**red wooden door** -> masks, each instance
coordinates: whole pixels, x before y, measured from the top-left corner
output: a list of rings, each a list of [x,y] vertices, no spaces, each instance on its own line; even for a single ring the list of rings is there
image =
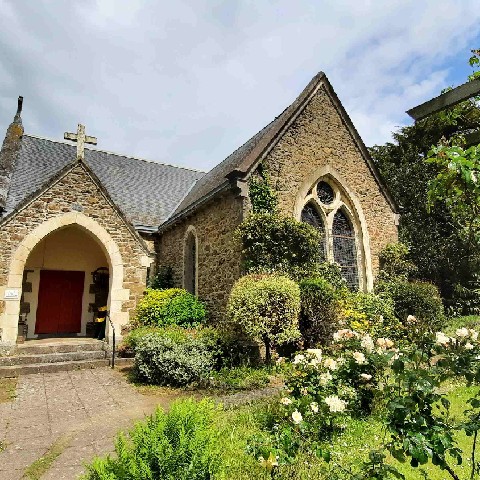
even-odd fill
[[[35,331],[36,334],[46,334],[81,333],[82,300],[84,287],[85,272],[71,271],[41,270]]]

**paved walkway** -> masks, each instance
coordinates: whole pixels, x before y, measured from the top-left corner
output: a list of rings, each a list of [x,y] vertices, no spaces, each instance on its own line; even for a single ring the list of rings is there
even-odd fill
[[[119,430],[128,429],[134,421],[152,413],[161,399],[141,395],[132,386],[127,383],[122,375],[107,368],[21,376],[18,381],[17,396],[14,402],[0,405],[0,441],[6,448],[0,455],[0,479],[5,480],[18,480],[22,478],[25,468],[44,455],[54,443],[60,441],[64,442],[65,449],[42,479],[49,480],[76,479],[83,471],[83,463],[90,461],[92,457],[112,451],[114,437]]]
[[[97,455],[102,455],[113,451],[114,438],[120,430],[127,430],[134,422],[153,412],[157,405],[168,407],[175,395],[155,396],[141,395],[129,384],[121,373],[107,368],[19,376],[16,399],[12,403],[0,404],[0,444],[7,447],[0,454],[0,480],[19,480],[23,478],[25,469],[48,452],[53,445],[61,441],[64,449],[41,480],[74,480],[85,471],[83,465]],[[248,403],[278,392],[279,386],[266,388],[253,392],[244,392],[216,398],[227,407]]]

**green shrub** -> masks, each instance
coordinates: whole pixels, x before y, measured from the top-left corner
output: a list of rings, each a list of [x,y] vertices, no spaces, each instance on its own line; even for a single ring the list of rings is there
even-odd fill
[[[265,168],[261,167],[262,174],[254,175],[251,177],[248,184],[249,188],[249,196],[253,213],[272,213],[276,211],[278,201],[275,191],[271,188],[268,175]]]
[[[136,347],[139,341],[147,334],[156,332],[161,331],[161,327],[151,326],[145,326],[132,329],[123,337],[121,345],[119,347],[119,356],[124,357],[133,357],[135,352]]]
[[[432,284],[423,282],[391,281],[393,282],[381,282],[377,287],[377,292],[392,299],[394,306],[394,312],[396,317],[404,324],[405,324],[409,315],[413,315],[423,326],[433,329],[440,328],[444,320],[444,313],[442,301],[437,287]]]
[[[377,279],[378,281],[397,280],[408,280],[412,274],[416,272],[417,268],[408,258],[409,254],[409,250],[408,246],[402,243],[392,243],[386,245],[379,254],[380,268],[380,273]]]
[[[242,329],[249,338],[264,341],[266,348],[267,360],[270,360],[270,347],[293,341],[300,337],[300,332],[298,328],[298,319],[300,308],[300,290],[297,284],[287,277],[274,275],[248,275],[239,279],[235,284],[230,295],[227,307],[227,313],[231,321]]]
[[[270,273],[275,272],[287,274],[295,278],[300,278],[311,273],[315,268],[319,260],[319,253],[320,233],[312,226],[304,222],[300,222],[290,217],[286,217],[274,214],[262,213],[253,213],[237,228],[236,235],[242,244],[245,270],[249,273]]]
[[[158,267],[158,270],[156,274],[149,283],[149,288],[156,289],[170,289],[174,287],[173,272],[173,267],[163,265]]]
[[[87,473],[83,478],[87,480],[104,480],[165,479],[188,480],[210,480],[218,469],[220,458],[218,454],[218,431],[214,426],[214,420],[219,410],[211,401],[205,400],[197,402],[191,399],[175,402],[167,414],[160,409],[145,421],[137,423],[128,435],[128,440],[123,433],[117,437],[115,448],[115,457],[96,458],[87,468]]]
[[[254,368],[246,366],[239,366],[241,367],[228,368],[223,368],[217,372],[211,372],[208,383],[209,388],[217,388],[223,390],[251,390],[261,388],[267,386],[270,380],[270,371],[265,368]]]
[[[317,265],[315,272],[315,277],[325,279],[329,283],[337,290],[348,290],[346,282],[342,275],[341,266],[337,263],[327,262],[323,262]]]
[[[195,296],[182,289],[171,289],[163,290],[147,289],[144,296],[138,304],[136,312],[136,321],[138,325],[151,325],[156,326],[177,325],[189,328],[194,327],[200,324],[205,320],[206,314],[206,310],[204,304],[198,300]]]
[[[299,285],[301,296],[301,310],[299,326],[305,342],[305,346],[309,347],[320,343],[324,344],[331,339],[338,326],[337,321],[338,309],[337,294],[334,288],[328,281],[323,278],[309,278],[301,281]]]
[[[135,352],[134,375],[141,381],[152,384],[175,386],[184,386],[201,380],[207,377],[217,364],[219,352],[218,345],[218,339],[214,331],[207,329],[196,331],[188,331],[181,328],[170,327],[157,332],[145,334],[137,343]]]
[[[348,292],[340,301],[341,308],[340,313],[341,320],[344,325],[353,330],[380,337],[385,336],[396,339],[401,339],[404,335],[404,330],[403,326],[395,315],[393,300],[387,296],[382,296],[374,293],[356,292]]]

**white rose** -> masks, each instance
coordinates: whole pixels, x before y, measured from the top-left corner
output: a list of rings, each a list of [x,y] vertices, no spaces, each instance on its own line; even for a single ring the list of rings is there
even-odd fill
[[[361,375],[360,373],[360,377],[363,378],[361,379],[368,382],[369,381],[372,379],[372,375],[363,373]]]
[[[444,346],[450,343],[450,337],[449,337],[442,332],[436,332],[436,343]]]
[[[324,386],[331,381],[333,377],[332,376],[329,372],[327,372],[320,375],[320,379],[319,382],[321,386]]]
[[[295,410],[292,414],[292,419],[295,424],[300,424],[303,419],[302,415],[301,414],[298,410]]]
[[[330,412],[336,413],[341,412],[342,412],[346,409],[347,403],[339,398],[338,396],[330,396],[325,398],[325,402],[329,407]]]
[[[283,397],[280,401],[280,403],[286,406],[290,405],[292,402],[292,400],[287,397]]]
[[[463,327],[456,330],[456,333],[457,337],[461,338],[465,338],[469,336],[469,331],[467,328]]]
[[[334,359],[328,358],[324,360],[324,366],[330,370],[334,371],[335,370],[337,369],[337,363]]]
[[[417,320],[415,316],[411,315],[408,315],[406,320],[408,324],[409,323],[416,323]]]
[[[372,338],[367,334],[362,338],[361,345],[368,353],[372,353],[374,349],[374,343]]]
[[[473,341],[477,341],[478,336],[478,332],[476,330],[472,329],[470,329],[469,332],[470,333],[470,337]]]
[[[307,349],[306,352],[315,356],[318,361],[321,361],[322,357],[322,350],[320,349]]]
[[[311,409],[313,413],[318,413],[319,409],[318,404],[316,402],[312,402],[310,405],[310,409]]]
[[[303,363],[305,360],[305,356],[302,354],[297,354],[294,358],[294,359],[293,363],[296,364]]]
[[[355,351],[352,355],[355,360],[357,364],[361,365],[367,363],[365,356],[362,352]]]
[[[475,347],[469,342],[468,341],[465,345],[465,349],[470,350],[471,350]]]

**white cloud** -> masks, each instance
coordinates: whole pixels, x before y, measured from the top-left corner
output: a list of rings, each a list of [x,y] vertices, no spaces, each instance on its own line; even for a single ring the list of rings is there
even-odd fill
[[[23,2],[0,0],[0,80],[0,128],[5,130],[15,111],[17,94],[24,94],[24,123],[28,132],[60,139],[80,121],[86,124],[87,132],[98,137],[100,148],[205,169],[211,168],[266,124],[296,97],[317,71],[325,71],[367,145],[389,141],[391,129],[410,121],[404,111],[436,94],[447,84],[461,81],[448,65],[457,56],[468,57],[468,49],[476,46],[476,29],[480,16],[475,0],[434,0],[346,1],[282,0],[274,2],[254,0],[210,0],[163,2],[120,0],[89,0],[74,3],[42,0]]]

